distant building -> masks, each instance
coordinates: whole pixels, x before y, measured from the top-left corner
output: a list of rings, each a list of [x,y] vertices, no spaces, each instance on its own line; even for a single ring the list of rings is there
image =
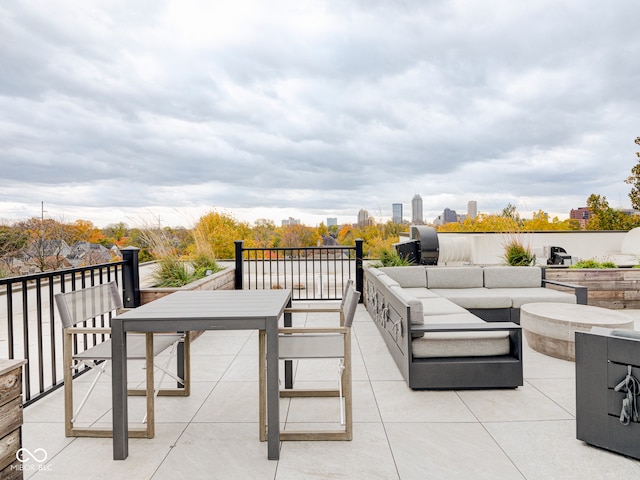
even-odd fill
[[[283,227],[285,226],[300,225],[301,223],[300,219],[295,219],[291,217],[287,218],[289,219],[284,219],[281,224]]]
[[[458,216],[455,210],[452,210],[448,208],[445,208],[442,217],[442,223],[444,224],[449,223],[453,223],[458,221]]]
[[[424,223],[423,206],[422,197],[417,193],[413,198],[411,203],[412,207],[412,223],[418,225]]]
[[[477,201],[468,201],[467,212],[467,217],[473,220],[477,217]]]
[[[368,226],[372,224],[374,220],[370,218],[367,210],[361,209],[358,213],[358,226],[361,227]]]
[[[570,212],[570,219],[574,219],[579,221],[582,229],[586,229],[586,225],[591,216],[591,213],[589,209],[585,207],[581,207],[577,209],[572,209]]]
[[[327,227],[338,226],[337,218],[333,217],[335,218],[327,218]]]
[[[402,223],[403,221],[403,207],[402,203],[393,203],[392,206],[392,222],[398,224]]]

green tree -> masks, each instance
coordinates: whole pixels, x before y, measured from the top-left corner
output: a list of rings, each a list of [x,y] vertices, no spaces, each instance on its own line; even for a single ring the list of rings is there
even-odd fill
[[[640,152],[636,152],[636,156],[638,157],[638,161],[633,167],[631,171],[631,175],[625,180],[626,183],[632,185],[631,192],[628,194],[631,201],[632,207],[637,210],[640,210]],[[635,138],[635,144],[640,146],[640,137]]]
[[[587,224],[587,230],[629,230],[638,225],[639,221],[638,217],[629,215],[622,211],[611,208],[605,196],[591,194],[587,200],[587,208],[591,211],[591,216]]]

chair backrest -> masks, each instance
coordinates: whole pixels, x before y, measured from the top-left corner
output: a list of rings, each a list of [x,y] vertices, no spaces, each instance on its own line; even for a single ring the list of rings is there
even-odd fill
[[[344,304],[349,291],[353,288],[354,283],[353,279],[349,278],[346,283],[344,287],[340,307],[342,309],[344,308]]]
[[[55,295],[56,302],[63,326],[65,328],[73,326],[78,323],[111,313],[123,308],[123,304],[117,289],[117,284],[113,281],[108,283],[85,288],[79,290],[63,293],[59,293]]]
[[[351,328],[355,314],[356,309],[361,293],[352,288],[348,288],[346,293],[345,298],[343,309],[344,315],[344,326]]]

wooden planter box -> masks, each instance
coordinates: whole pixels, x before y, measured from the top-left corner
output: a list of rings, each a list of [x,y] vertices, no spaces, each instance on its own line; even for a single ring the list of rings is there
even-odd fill
[[[591,269],[546,268],[546,279],[573,284],[577,284],[588,287],[588,304],[590,305],[612,309],[640,309],[640,268]]]

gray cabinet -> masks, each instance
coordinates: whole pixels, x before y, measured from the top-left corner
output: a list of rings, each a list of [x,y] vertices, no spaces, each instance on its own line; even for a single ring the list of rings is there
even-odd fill
[[[640,378],[640,339],[626,338],[608,334],[576,332],[576,414],[577,438],[587,443],[635,458],[640,460],[640,423],[634,421],[624,426],[620,421],[620,416],[624,394],[613,389],[624,379],[628,371],[628,366],[632,366],[632,373],[636,378]]]

